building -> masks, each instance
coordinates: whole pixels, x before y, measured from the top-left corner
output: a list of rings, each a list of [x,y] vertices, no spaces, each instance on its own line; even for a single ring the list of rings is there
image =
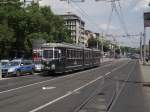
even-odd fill
[[[85,39],[84,32],[85,22],[78,16],[74,14],[64,14],[66,15],[61,15],[64,19],[66,27],[68,28],[71,33],[71,38],[72,38],[74,43],[80,45],[84,45],[84,37]]]
[[[85,34],[84,43],[87,48],[88,46],[88,40],[91,38],[100,39],[100,33],[93,33],[93,32],[89,30],[85,30]]]
[[[85,36],[84,43],[87,48],[88,46],[88,41],[90,38],[94,38],[94,36],[93,32],[89,30],[85,30]]]

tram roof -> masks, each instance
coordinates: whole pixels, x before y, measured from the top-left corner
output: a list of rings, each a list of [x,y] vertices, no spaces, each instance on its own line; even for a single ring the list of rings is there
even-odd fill
[[[41,46],[44,47],[58,47],[71,48],[79,49],[92,50],[92,49],[83,47],[81,46],[71,44],[67,43],[45,43]],[[100,51],[97,49],[93,49],[95,51]]]
[[[71,44],[65,43],[45,43],[41,46],[44,47],[63,47],[72,48],[76,48],[80,49],[83,48],[83,47]]]

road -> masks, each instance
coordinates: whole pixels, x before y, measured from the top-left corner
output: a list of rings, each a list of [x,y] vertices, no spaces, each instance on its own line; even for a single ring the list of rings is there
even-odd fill
[[[138,71],[134,70],[138,65],[137,61],[125,60],[121,60],[119,61],[111,62],[96,68],[91,69],[70,74],[59,76],[55,76],[45,77],[36,75],[34,76],[26,76],[14,78],[9,79],[0,81],[0,111],[3,112],[60,112],[76,112],[80,111],[87,109],[86,104],[88,102],[98,94],[103,93],[105,96],[105,103],[107,104],[106,109],[112,112],[123,112],[122,109],[126,109],[128,107],[123,107],[123,103],[129,101],[128,98],[131,93],[132,93],[132,89],[129,85],[125,83],[120,81],[115,80],[130,80],[135,79],[135,75]],[[132,74],[133,71],[137,71],[133,75]],[[92,111],[86,110],[91,112],[95,112],[97,111]],[[140,93],[140,90],[136,91]],[[124,112],[130,112],[129,110]],[[140,110],[135,112],[141,112]],[[130,111],[133,112],[135,111]]]

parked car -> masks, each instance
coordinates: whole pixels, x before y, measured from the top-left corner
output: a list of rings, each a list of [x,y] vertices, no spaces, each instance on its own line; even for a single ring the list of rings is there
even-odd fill
[[[43,70],[44,66],[41,62],[34,62],[35,68],[35,72],[41,72]]]
[[[8,65],[9,64],[9,60],[1,60],[0,62],[2,67]]]
[[[12,76],[19,76],[23,74],[30,73],[30,74],[34,74],[34,71],[35,67],[31,60],[24,60],[20,59],[17,59],[10,61],[10,63],[6,66],[2,68],[2,75],[3,77]]]

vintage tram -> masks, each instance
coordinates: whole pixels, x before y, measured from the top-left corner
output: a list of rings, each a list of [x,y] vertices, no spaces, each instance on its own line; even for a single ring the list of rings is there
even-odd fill
[[[77,46],[71,45],[73,44],[59,43],[46,43],[41,46],[42,51],[42,62],[44,66],[43,71],[55,72],[56,73],[62,73],[64,72],[78,70],[93,67],[98,66],[100,65],[100,61],[101,55],[100,50],[95,49],[91,49]]]

